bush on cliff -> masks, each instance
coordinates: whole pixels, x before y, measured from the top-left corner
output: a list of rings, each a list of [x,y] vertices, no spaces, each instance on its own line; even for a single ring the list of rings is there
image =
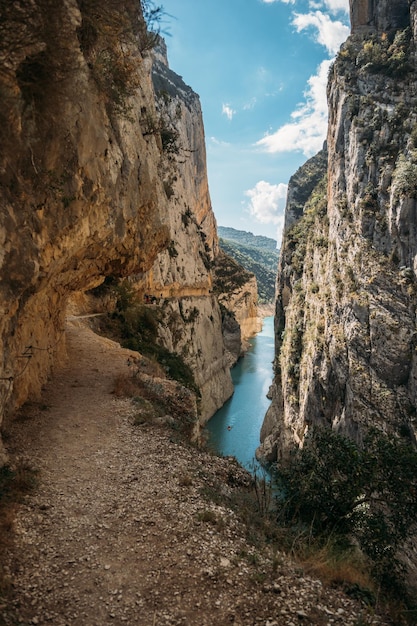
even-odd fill
[[[416,528],[417,512],[417,453],[408,442],[371,430],[365,438],[361,447],[328,429],[318,428],[311,431],[302,450],[297,451],[286,465],[277,470],[281,505],[279,516],[284,523],[307,528],[312,536],[323,538],[327,541],[330,536],[343,546],[357,545],[369,560],[375,579],[386,589],[401,589],[404,575],[399,553]]]

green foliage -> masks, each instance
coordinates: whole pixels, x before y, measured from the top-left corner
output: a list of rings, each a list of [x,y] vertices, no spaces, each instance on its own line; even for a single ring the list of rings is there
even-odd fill
[[[365,67],[368,71],[398,78],[405,76],[412,68],[410,61],[410,45],[411,33],[409,28],[402,31],[397,31],[392,41],[384,32],[382,35],[374,35],[363,43],[362,49],[358,55],[357,60],[359,66]]]
[[[130,5],[119,0],[112,0],[104,4],[98,0],[80,0],[80,6],[82,18],[81,24],[77,31],[80,47],[87,60],[93,76],[101,93],[105,95],[109,110],[118,114],[128,117],[130,113],[131,107],[129,100],[134,94],[139,84],[137,69],[138,60],[132,51],[137,47],[138,25],[143,23],[137,12],[138,8],[133,9]]]
[[[161,114],[157,117],[152,116],[145,110],[141,120],[142,132],[144,136],[151,135],[159,135],[161,140],[162,149],[165,154],[169,156],[178,155],[180,151],[180,146],[178,142],[179,138],[179,132],[174,127],[169,120],[168,117]]]
[[[417,155],[412,154],[413,159],[408,158],[402,154],[399,157],[393,176],[394,192],[397,197],[409,196],[410,197],[417,197],[417,163],[414,161],[417,160]]]
[[[410,137],[412,145],[413,148],[417,148],[417,124],[414,124],[414,125],[411,131]]]
[[[167,14],[165,12],[163,6],[157,5],[151,0],[140,0],[143,15],[147,28],[142,34],[141,41],[141,51],[143,52],[154,48],[158,43],[163,32],[162,28],[162,24]]]
[[[258,250],[268,250],[275,254],[277,250],[277,241],[272,238],[264,236],[254,235],[250,232],[234,229],[234,228],[218,226],[218,233],[221,238],[228,241],[232,241],[244,247],[248,246],[252,249],[254,248]]]
[[[101,330],[109,332],[120,341],[123,347],[137,351],[146,356],[155,358],[159,364],[163,366],[168,376],[186,386],[200,396],[200,391],[196,383],[191,369],[177,353],[172,353],[164,347],[158,344],[158,328],[162,318],[161,310],[156,307],[151,308],[139,302],[137,295],[128,280],[115,284],[112,280],[106,285],[102,285],[94,291],[96,295],[102,295],[108,288],[116,297],[116,303],[115,310],[102,325],[106,326]],[[190,321],[194,321],[197,316],[196,310],[192,309],[190,313]]]
[[[199,316],[199,309],[195,307],[192,307],[188,312],[184,311],[183,303],[179,299],[179,307],[180,315],[184,323],[189,324],[193,323]]]
[[[81,25],[77,30],[80,47],[88,62],[99,89],[107,98],[107,103],[111,110],[129,118],[131,107],[129,100],[135,93],[139,85],[137,67],[139,60],[134,52],[138,45],[141,53],[154,48],[160,40],[161,25],[165,14],[162,6],[156,6],[152,0],[141,0],[140,5],[133,2],[126,2],[122,0],[110,0],[104,4],[98,0],[79,0],[82,19]],[[143,19],[139,12],[142,8]]]
[[[291,196],[287,208],[293,216],[297,219],[302,217],[305,211],[305,207],[314,191],[327,172],[327,149],[323,149],[300,167],[291,178],[288,185],[291,189]]]
[[[214,270],[214,288],[215,292],[221,294],[231,292],[244,285],[254,276],[245,269],[231,257],[224,253],[221,253],[215,258],[213,270]]]
[[[171,127],[167,121],[161,118],[160,134],[161,138],[162,146],[164,153],[169,154],[179,154],[179,146],[178,142],[179,136],[179,132],[175,128]]]
[[[183,224],[186,229],[192,221],[196,222],[195,221],[195,219],[190,208],[188,206],[184,213],[182,213],[181,218]]]
[[[296,452],[287,465],[277,469],[281,498],[280,518],[289,523],[308,527],[314,536],[336,535],[343,542],[354,540],[370,560],[375,577],[388,589],[401,588],[402,571],[398,559],[398,551],[415,530],[417,514],[417,454],[408,443],[395,438],[390,438],[375,430],[371,430],[359,448],[353,441],[335,434],[331,429],[318,428],[311,431],[302,450]]]
[[[287,264],[292,265],[297,275],[301,276],[303,271],[308,242],[311,241],[312,233],[314,233],[314,225],[317,218],[323,222],[326,220],[327,202],[327,173],[317,185],[312,192],[304,208],[304,212],[302,216],[286,233],[286,244]]]
[[[221,238],[219,240],[220,247],[227,255],[231,257],[247,270],[255,274],[257,281],[259,303],[272,302],[275,296],[275,285],[279,252],[276,247],[276,241],[265,237],[261,238],[260,247],[253,245],[239,243],[237,240],[229,240]],[[275,247],[273,248],[266,245],[269,241],[273,243]],[[258,238],[252,235],[256,243]],[[235,229],[223,229],[229,231]],[[245,231],[235,231],[238,233]],[[245,233],[244,234],[251,235],[251,233]]]

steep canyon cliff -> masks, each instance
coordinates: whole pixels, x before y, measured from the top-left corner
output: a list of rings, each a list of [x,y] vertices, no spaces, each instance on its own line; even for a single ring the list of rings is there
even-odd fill
[[[158,296],[164,318],[159,330],[159,340],[190,364],[201,392],[201,421],[208,419],[233,391],[222,334],[222,314],[212,287],[212,264],[218,252],[216,227],[208,190],[202,117],[198,96],[169,70],[163,45],[146,27],[139,2],[114,0],[61,0],[25,0],[1,5],[0,37],[1,135],[0,170],[0,339],[0,420],[11,415],[17,406],[38,394],[53,365],[65,357],[65,320],[68,301],[76,294],[99,286],[107,276],[116,280],[127,277],[137,293]]]
[[[271,461],[286,455],[291,447],[302,445],[310,425],[326,424],[360,442],[369,425],[415,439],[417,395],[416,333],[417,205],[417,75],[416,71],[417,3],[383,0],[372,2],[351,0],[352,35],[342,47],[331,71],[328,88],[329,123],[326,149],[303,166],[290,181],[284,238],[279,267],[276,312],[276,354],[272,404],[263,424],[260,456]]]

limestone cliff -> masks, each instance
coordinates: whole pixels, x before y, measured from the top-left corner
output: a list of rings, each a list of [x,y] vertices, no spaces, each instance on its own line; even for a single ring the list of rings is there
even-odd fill
[[[165,152],[160,169],[164,187],[166,208],[163,220],[170,234],[169,246],[158,255],[151,269],[144,274],[136,276],[136,289],[159,299],[163,313],[163,318],[159,328],[159,342],[168,349],[180,355],[191,368],[201,392],[201,421],[205,423],[233,392],[228,361],[224,346],[220,308],[212,289],[212,267],[214,258],[218,253],[217,229],[208,188],[203,120],[199,98],[183,80],[169,68],[164,41],[160,41],[153,55],[152,77],[155,92],[157,120],[147,120],[151,127],[156,124],[160,129]]]
[[[374,425],[384,430],[415,438],[417,397],[416,334],[417,205],[416,26],[417,3],[383,1],[370,3],[352,1],[351,9],[353,33],[339,53],[329,80],[328,164],[324,169],[322,156],[317,157],[298,173],[297,184],[302,180],[301,204],[295,205],[293,180],[288,199],[286,227],[279,268],[276,325],[276,357],[272,404],[264,423],[259,454],[270,461],[285,454],[292,445],[301,445],[310,425],[325,423],[359,441],[367,427]]]
[[[232,392],[223,346],[219,306],[211,293],[210,265],[217,249],[217,236],[207,188],[203,129],[197,97],[166,69],[158,71],[167,86],[172,79],[176,94],[157,85],[150,52],[156,41],[145,25],[139,3],[133,0],[59,0],[24,0],[1,5],[0,34],[0,139],[0,420],[24,401],[37,395],[53,364],[65,356],[65,317],[68,298],[100,284],[107,277],[134,277],[139,288],[160,292],[174,312],[183,297],[183,312],[190,330],[185,342],[196,334],[196,341],[186,346],[203,392],[203,417],[208,417]],[[191,325],[188,307],[199,309]]]
[[[409,24],[409,0],[350,0],[350,12],[352,33],[386,32],[392,30],[406,28]]]

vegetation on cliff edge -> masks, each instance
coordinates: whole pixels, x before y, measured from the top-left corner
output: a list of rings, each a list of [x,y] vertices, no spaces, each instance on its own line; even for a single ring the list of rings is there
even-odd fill
[[[276,247],[276,241],[265,237],[259,237],[253,236],[248,238],[244,237],[243,241],[248,241],[251,243],[242,243],[242,237],[230,239],[227,236],[233,237],[234,233],[229,233],[235,229],[225,229],[219,227],[219,233],[221,236],[219,240],[220,247],[227,255],[231,257],[247,270],[256,276],[258,289],[258,300],[260,304],[272,302],[275,297],[275,287],[277,268],[279,256],[279,251]],[[252,234],[242,231],[235,231],[235,233],[249,236]]]

